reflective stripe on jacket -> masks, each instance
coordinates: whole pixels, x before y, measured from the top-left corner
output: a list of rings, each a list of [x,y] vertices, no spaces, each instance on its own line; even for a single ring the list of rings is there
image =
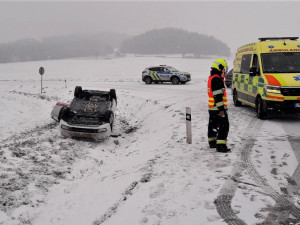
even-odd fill
[[[208,102],[208,106],[209,110],[220,110],[220,108],[228,109],[227,108],[227,95],[225,87],[225,85],[221,88],[222,87],[218,87],[219,89],[214,88],[213,89],[211,84],[213,78],[217,77],[219,78],[217,79],[223,79],[219,76],[215,74],[216,75],[210,76],[209,75],[207,87],[208,89],[208,98],[209,96]],[[221,95],[222,97],[223,98],[218,97],[220,98],[216,97]],[[221,101],[215,100],[217,99],[222,99]],[[224,84],[224,81],[222,80],[223,84]]]

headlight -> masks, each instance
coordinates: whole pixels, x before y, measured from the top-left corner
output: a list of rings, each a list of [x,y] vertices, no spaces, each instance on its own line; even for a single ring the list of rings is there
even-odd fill
[[[67,130],[71,129],[69,127],[65,125],[61,125],[61,128]]]
[[[99,133],[106,132],[108,130],[106,128],[102,128],[98,130]]]
[[[281,91],[279,86],[275,86],[267,85],[265,86],[266,92],[270,93],[281,94]]]

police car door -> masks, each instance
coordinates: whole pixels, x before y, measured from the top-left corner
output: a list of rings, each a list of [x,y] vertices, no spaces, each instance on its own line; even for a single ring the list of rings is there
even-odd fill
[[[168,69],[164,67],[160,67],[159,70],[159,76],[160,80],[165,81],[169,81],[170,79],[170,73]]]
[[[155,82],[159,81],[159,68],[157,67],[152,67],[154,68],[149,68],[149,72],[150,70],[149,74],[152,80]]]

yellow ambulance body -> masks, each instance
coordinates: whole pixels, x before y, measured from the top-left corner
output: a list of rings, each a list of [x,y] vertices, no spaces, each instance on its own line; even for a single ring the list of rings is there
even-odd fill
[[[259,38],[259,41],[242,46],[238,49],[234,60],[233,77],[232,93],[235,106],[239,106],[243,103],[251,106],[256,109],[257,117],[261,119],[266,118],[267,114],[272,111],[287,112],[300,112],[300,41],[297,41],[298,37],[286,37],[272,38]]]

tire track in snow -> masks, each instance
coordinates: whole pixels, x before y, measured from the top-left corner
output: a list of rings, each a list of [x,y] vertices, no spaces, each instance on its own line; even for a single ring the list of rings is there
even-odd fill
[[[26,131],[22,132],[18,134],[13,135],[8,138],[1,140],[1,142],[0,149],[4,147],[8,147],[8,145],[15,145],[16,141],[14,140],[22,141],[22,139],[24,139],[34,135],[39,135],[39,133],[44,132],[50,130],[52,130],[58,126],[58,123],[54,121],[53,122],[44,124],[45,125],[40,126],[36,126],[36,127]],[[13,142],[14,143],[9,143],[9,142]]]
[[[143,174],[139,181],[133,181],[125,190],[122,194],[120,199],[110,207],[108,209],[101,217],[93,222],[93,225],[100,225],[107,221],[110,218],[115,214],[117,213],[119,207],[128,200],[128,198],[132,195],[135,188],[139,185],[137,184],[150,182],[153,172],[153,168],[156,163],[156,162],[159,157],[156,157],[156,158],[148,160],[148,161],[145,166],[145,168],[147,168],[146,172]]]
[[[260,129],[262,125],[262,121],[257,119],[258,118],[253,118],[250,122],[246,130],[245,136],[247,137],[246,142],[242,148],[241,155],[241,160],[244,165],[237,164],[233,170],[232,175],[232,179],[227,181],[221,191],[215,202],[218,212],[223,219],[229,224],[246,224],[235,215],[230,205],[238,184],[233,183],[231,180],[234,180],[242,171],[246,169],[251,178],[253,178],[257,186],[264,190],[265,194],[269,196],[274,200],[275,200],[276,204],[273,208],[273,211],[282,211],[282,209],[288,212],[296,218],[296,222],[300,220],[300,209],[292,202],[285,196],[278,193],[272,187],[267,184],[265,179],[260,175],[251,161],[250,155],[255,142],[255,135]],[[268,217],[266,221],[261,224],[276,224],[277,218]],[[297,177],[299,175],[299,169],[297,168],[295,172]],[[236,173],[236,171],[240,171],[240,173]]]
[[[289,136],[288,137],[289,142],[293,150],[295,155],[298,162],[298,164],[294,172],[288,181],[288,185],[286,189],[288,196],[286,196],[291,198],[291,195],[299,193],[300,187],[300,146],[299,137],[295,136],[290,136],[294,134],[295,134],[294,129],[294,127],[289,125],[289,123],[285,123],[284,122],[283,127]],[[281,206],[281,205],[277,203],[274,207],[272,207],[270,212],[268,216],[264,221],[266,223],[270,221],[276,221],[277,223],[288,224],[292,224],[297,221],[297,220],[289,218],[289,217],[291,213],[290,208],[285,208]],[[299,205],[300,201],[298,198],[298,203]],[[299,222],[299,217],[298,220]]]
[[[241,158],[242,162],[235,163],[231,176],[230,175],[231,179],[227,180],[225,184],[222,188],[217,198],[214,203],[220,216],[229,224],[236,225],[245,225],[246,223],[242,220],[237,217],[235,213],[231,207],[231,202],[235,194],[238,185],[237,184],[238,178],[242,176],[242,172],[247,168],[247,165],[243,159],[244,151],[251,151],[255,141],[252,136],[261,128],[262,123],[257,123],[257,118],[253,118],[246,129],[245,137],[248,137],[242,147]]]
[[[62,179],[67,179],[72,170],[72,166],[77,159],[84,157],[86,153],[81,149],[82,144],[76,145],[76,141],[64,138],[54,132],[58,123],[50,123],[33,129],[29,132],[25,132],[11,137],[4,142],[0,147],[0,169],[1,173],[0,178],[0,210],[9,214],[10,211],[24,205],[38,206],[42,202],[48,191],[51,186],[58,183]],[[37,192],[39,197],[37,198],[32,198]]]

